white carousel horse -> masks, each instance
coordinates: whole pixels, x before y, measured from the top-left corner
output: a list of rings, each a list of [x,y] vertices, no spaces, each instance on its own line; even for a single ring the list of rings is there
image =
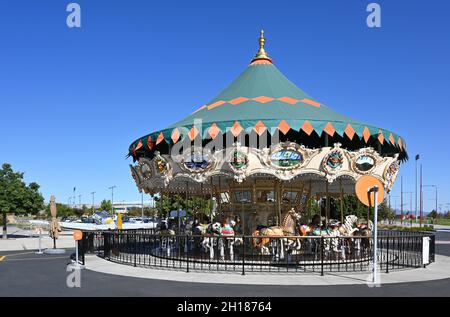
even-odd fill
[[[219,251],[220,259],[223,260],[225,259],[225,251],[227,248],[229,249],[230,259],[232,262],[234,259],[234,246],[242,243],[242,238],[235,238],[235,232],[234,227],[236,223],[234,221],[228,222],[228,220],[221,223],[217,222],[211,225],[208,231],[211,235],[203,238],[202,244],[202,248],[205,252],[209,252],[211,260],[214,256],[214,247],[217,246]]]
[[[221,225],[219,222],[215,222],[207,225],[205,231],[205,226],[202,226],[203,232],[205,233],[201,234],[204,236],[202,241],[201,244],[202,249],[206,252],[210,252],[211,257],[213,257],[214,248],[216,241],[215,237],[219,235],[220,233]]]

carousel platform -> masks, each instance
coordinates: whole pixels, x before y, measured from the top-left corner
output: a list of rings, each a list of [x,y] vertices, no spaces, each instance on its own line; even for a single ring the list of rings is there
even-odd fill
[[[357,285],[370,284],[372,277],[369,271],[351,272],[328,272],[322,277],[319,272],[308,270],[303,274],[294,274],[279,272],[258,272],[246,271],[246,275],[242,275],[240,271],[213,271],[195,270],[191,269],[189,273],[179,270],[179,268],[159,268],[135,267],[112,262],[95,255],[86,255],[86,269],[107,274],[139,278],[186,282],[227,284],[268,285]],[[450,272],[448,268],[450,265],[450,257],[440,255],[436,255],[436,262],[424,268],[399,270],[388,273],[380,272],[380,278],[381,284],[402,283],[436,280],[450,278]]]

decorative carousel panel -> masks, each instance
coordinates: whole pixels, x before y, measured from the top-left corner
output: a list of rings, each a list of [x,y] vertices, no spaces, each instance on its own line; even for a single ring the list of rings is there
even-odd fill
[[[186,172],[193,173],[205,173],[213,167],[213,157],[209,151],[205,149],[201,148],[193,148],[190,152],[180,157],[181,161],[179,164],[180,168]]]
[[[140,158],[139,160],[138,167],[141,175],[144,180],[148,180],[152,178],[154,174],[152,166],[153,166],[152,162],[149,160],[145,158]]]
[[[371,174],[381,159],[378,153],[371,148],[364,148],[356,152],[349,152],[352,160],[352,167],[353,171],[361,175]]]
[[[390,190],[394,184],[396,180],[400,167],[399,161],[396,158],[394,161],[389,163],[386,167],[383,176],[384,176],[385,186]]]
[[[143,178],[140,173],[138,167],[139,166],[132,166],[130,163],[130,168],[131,174],[139,190],[141,190],[141,185]]]
[[[304,154],[299,145],[295,143],[280,143],[271,149],[270,154],[268,161],[270,165],[277,169],[294,169],[300,166],[304,161]]]
[[[155,157],[154,160],[156,170],[158,174],[163,175],[167,175],[170,171],[171,168],[170,165],[167,160],[158,153]]]
[[[249,158],[246,150],[241,148],[242,147],[238,147],[229,154],[227,160],[229,163],[230,168],[233,173],[234,179],[238,182],[242,182],[246,177],[246,172],[249,166]]]

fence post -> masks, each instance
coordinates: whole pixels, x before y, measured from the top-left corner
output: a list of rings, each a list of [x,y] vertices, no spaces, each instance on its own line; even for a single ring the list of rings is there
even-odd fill
[[[323,248],[324,244],[324,238],[325,237],[321,236],[321,244],[320,242],[321,250],[321,276],[324,276],[324,252]]]
[[[187,266],[186,273],[189,273],[189,246],[187,245],[188,241],[188,237],[186,233],[185,240],[185,246],[187,246],[186,251],[186,262]]]
[[[245,275],[245,236],[243,236],[243,245],[242,260],[242,275]]]
[[[134,237],[134,267],[136,267],[136,263],[137,251],[137,235],[135,232]]]
[[[386,273],[389,273],[389,238],[390,240],[389,236],[389,232],[387,235],[387,237],[385,237],[387,241],[386,242]]]

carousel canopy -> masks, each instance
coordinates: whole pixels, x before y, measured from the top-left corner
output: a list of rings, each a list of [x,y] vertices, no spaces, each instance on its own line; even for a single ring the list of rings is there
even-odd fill
[[[406,144],[401,137],[390,131],[368,124],[360,122],[340,114],[308,95],[285,77],[276,67],[264,49],[265,41],[264,35],[262,31],[259,41],[260,49],[249,65],[240,76],[215,98],[184,119],[163,130],[154,132],[136,140],[130,145],[129,154],[136,160],[140,157],[147,156],[151,157],[156,150],[160,152],[167,152],[171,145],[187,139],[192,142],[197,138],[202,138],[203,142],[225,136],[229,132],[236,138],[243,133],[255,133],[260,137],[277,133],[282,138],[316,148],[337,142],[352,150],[371,146],[381,154],[391,156],[398,153],[400,160],[407,159]]]

